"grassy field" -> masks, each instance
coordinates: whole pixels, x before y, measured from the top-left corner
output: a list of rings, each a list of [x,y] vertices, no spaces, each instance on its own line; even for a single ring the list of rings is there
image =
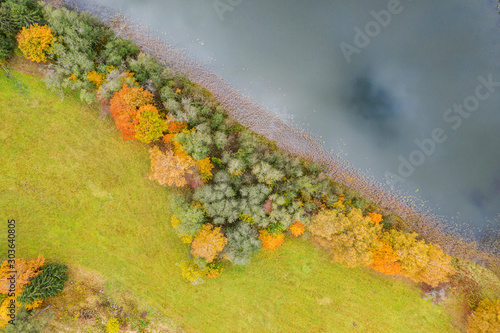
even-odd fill
[[[15,219],[17,224],[17,257],[33,258],[40,252],[48,259],[100,272],[107,280],[109,288],[130,291],[143,301],[155,307],[189,332],[456,332],[442,306],[423,300],[417,287],[406,281],[385,277],[366,269],[349,269],[330,263],[326,255],[304,239],[287,239],[282,247],[272,252],[264,251],[258,254],[249,266],[243,269],[229,268],[217,279],[195,286],[183,281],[176,263],[186,259],[189,248],[177,239],[169,223],[169,191],[148,179],[149,163],[147,148],[139,142],[123,142],[111,118],[99,119],[99,109],[81,104],[76,97],[67,94],[63,101],[59,95],[47,90],[40,77],[12,72],[22,85],[17,85],[2,72],[0,78],[0,210],[2,220]],[[6,243],[6,223],[2,223],[1,233]],[[2,257],[7,252],[2,245]]]

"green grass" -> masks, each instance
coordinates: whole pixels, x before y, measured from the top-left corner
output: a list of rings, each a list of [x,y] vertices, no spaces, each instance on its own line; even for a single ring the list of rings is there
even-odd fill
[[[140,299],[157,308],[188,331],[215,332],[449,332],[456,331],[442,308],[420,298],[419,291],[413,284],[382,276],[367,269],[349,269],[330,263],[326,255],[304,239],[287,239],[284,245],[272,252],[262,251],[247,268],[229,268],[217,279],[195,286],[183,281],[176,263],[186,259],[189,249],[177,239],[169,223],[170,217],[168,209],[170,191],[149,180],[149,161],[147,148],[138,142],[123,142],[111,119],[99,120],[97,108],[83,105],[70,93],[62,102],[60,96],[47,90],[40,78],[13,72],[24,85],[24,90],[17,87],[1,73],[0,80],[0,210],[3,221],[0,231],[0,243],[7,244],[6,219],[15,219],[17,226],[17,257],[31,258],[41,253],[48,259],[85,267],[102,273],[114,289],[120,287],[132,292]],[[2,257],[6,252],[6,246],[2,245]]]

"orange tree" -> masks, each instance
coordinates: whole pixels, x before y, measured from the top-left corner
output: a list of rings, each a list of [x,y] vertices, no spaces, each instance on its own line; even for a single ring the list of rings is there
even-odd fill
[[[47,26],[39,26],[38,23],[34,23],[28,28],[23,27],[21,31],[19,32],[17,37],[19,48],[25,57],[34,61],[39,62],[43,62],[47,60],[47,54],[53,44],[55,39],[50,28]]]
[[[148,91],[140,87],[130,87],[126,84],[124,84],[121,90],[113,94],[113,97],[110,102],[110,111],[115,121],[117,128],[121,130],[123,140],[136,139],[135,124],[139,108],[144,105],[153,103],[153,95]]]
[[[398,262],[399,258],[394,252],[394,250],[385,240],[381,239],[382,246],[377,250],[373,252],[372,256],[373,262],[368,266],[375,270],[388,275],[400,274],[401,270],[401,266]]]
[[[162,185],[182,187],[186,185],[187,183],[185,178],[186,174],[193,174],[193,168],[196,164],[192,158],[188,156],[175,156],[172,151],[169,150],[164,153],[160,151],[158,147],[155,146],[149,150],[151,161],[151,171],[150,180],[157,180]]]

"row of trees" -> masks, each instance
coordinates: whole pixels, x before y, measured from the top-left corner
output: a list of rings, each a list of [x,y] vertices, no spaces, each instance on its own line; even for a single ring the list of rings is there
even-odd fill
[[[248,265],[252,255],[261,249],[274,250],[286,240],[285,233],[297,237],[308,233],[314,241],[328,250],[334,261],[352,267],[363,265],[385,274],[399,274],[433,286],[446,281],[453,271],[450,258],[437,245],[427,243],[414,233],[391,227],[393,216],[387,215],[372,203],[351,190],[334,182],[325,175],[323,166],[290,155],[277,149],[273,143],[236,123],[207,91],[162,65],[155,59],[141,52],[134,42],[117,38],[112,31],[90,15],[47,6],[38,21],[18,29],[16,33],[19,47],[26,57],[35,61],[49,60],[47,85],[57,89],[68,88],[78,91],[83,102],[109,101],[111,114],[124,140],[137,140],[150,144],[151,178],[164,186],[188,188],[187,195],[178,197],[170,224],[183,242],[190,245],[191,259],[179,264],[183,275],[191,282],[198,283],[204,278],[214,278],[221,274],[225,259],[236,265]]]

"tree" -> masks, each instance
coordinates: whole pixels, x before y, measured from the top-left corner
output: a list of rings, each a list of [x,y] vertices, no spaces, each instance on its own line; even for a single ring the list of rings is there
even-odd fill
[[[47,25],[39,26],[38,23],[35,23],[28,28],[23,27],[21,31],[18,34],[17,38],[18,42],[18,46],[21,51],[25,57],[33,61],[40,62],[45,62],[47,59],[47,55],[50,49],[54,42],[54,37],[51,30]]]
[[[167,130],[167,125],[165,121],[159,117],[158,110],[152,104],[147,104],[142,106],[138,108],[137,114],[134,121],[135,125],[136,139],[142,142],[147,143],[154,141],[158,139],[163,136],[163,131]]]
[[[44,21],[42,11],[43,7],[35,0],[8,0],[1,3],[0,10],[0,31],[1,31],[10,36],[15,36],[22,27],[29,27],[31,24],[36,23],[42,24]]]
[[[107,43],[102,53],[105,59],[106,64],[111,66],[118,67],[125,61],[132,58],[137,55],[140,51],[136,44],[132,41],[124,39],[116,38]]]
[[[369,217],[363,217],[361,210],[354,208],[346,214],[333,210],[323,210],[311,218],[311,222],[308,228],[313,235],[313,239],[318,243],[331,251],[334,261],[344,264],[349,267],[355,267],[361,265],[369,265],[372,261],[372,252],[376,251],[381,245],[377,238],[383,225],[373,223]]]
[[[150,92],[145,90],[141,87],[130,87],[124,83],[122,89],[114,94],[110,102],[110,111],[115,121],[117,127],[121,130],[123,140],[135,139],[135,128],[134,121],[136,121],[138,110],[141,106],[153,103],[153,96]]]
[[[196,161],[199,171],[203,178],[201,179],[205,182],[208,182],[212,177],[212,170],[214,166],[208,156],[207,158],[199,160]]]
[[[468,318],[467,329],[467,333],[489,333],[500,332],[500,300],[493,300],[485,299],[480,302],[478,306]]]
[[[191,244],[191,252],[194,257],[201,257],[205,259],[207,263],[211,263],[215,258],[224,248],[227,242],[227,238],[220,231],[222,227],[214,227],[213,225],[206,223],[208,224],[204,224],[202,228]]]
[[[443,252],[438,245],[434,244],[426,243],[422,240],[417,240],[418,234],[402,232],[393,229],[383,235],[384,240],[394,249],[394,253],[398,256],[401,267],[401,274],[409,277],[416,282],[423,282],[435,287],[441,282],[448,282],[448,276],[455,272],[451,264],[451,257]]]
[[[227,245],[224,251],[226,255],[234,265],[247,265],[250,261],[251,254],[258,252],[262,246],[261,242],[258,238],[258,232],[251,226],[244,222],[238,222],[233,226],[226,229]]]
[[[212,218],[215,225],[230,224],[238,220],[239,210],[239,202],[236,197],[235,199],[236,193],[230,185],[226,183],[219,183],[215,184],[209,184],[199,188],[194,192],[193,199],[198,200],[202,203],[207,214]]]
[[[164,153],[160,151],[158,147],[155,146],[149,150],[151,161],[151,171],[150,180],[157,180],[162,185],[181,187],[186,185],[185,174],[192,174],[195,163],[192,158],[175,156],[169,149]]]
[[[34,278],[29,285],[27,285],[18,300],[23,304],[32,304],[33,302],[43,300],[55,296],[64,289],[64,285],[68,278],[66,272],[67,268],[65,265],[57,264],[49,264],[43,267],[43,271]]]
[[[23,259],[19,258],[15,259],[13,266],[6,259],[3,263],[0,268],[0,293],[4,294],[8,294],[11,285],[11,281],[9,280],[12,276],[11,271],[16,271],[14,278],[15,282],[15,286],[16,294],[19,294],[23,289],[25,285],[29,284],[32,279],[33,279],[40,273],[45,261],[44,257],[40,254],[37,259],[31,260],[27,262]]]
[[[210,146],[213,142],[211,136],[205,133],[193,129],[189,131],[184,130],[180,134],[176,135],[175,140],[182,145],[185,150],[196,160],[204,159],[209,156]]]

